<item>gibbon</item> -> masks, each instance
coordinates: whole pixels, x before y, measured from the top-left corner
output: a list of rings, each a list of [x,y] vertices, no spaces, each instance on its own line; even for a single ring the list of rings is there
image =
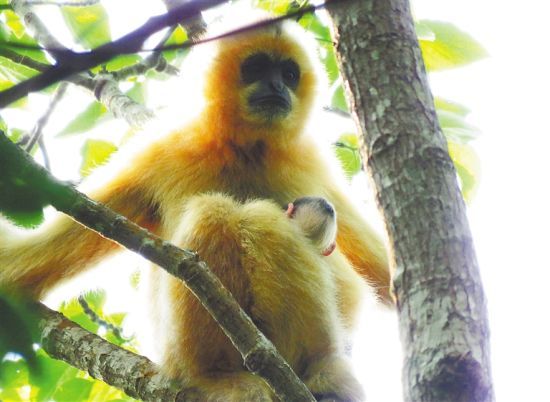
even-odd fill
[[[319,400],[361,401],[364,393],[347,365],[344,349],[346,332],[353,328],[367,280],[383,300],[389,302],[389,273],[385,247],[345,195],[342,185],[344,181],[316,145],[314,133],[307,132],[306,126],[317,95],[320,69],[315,61],[314,49],[297,23],[285,22],[238,34],[213,43],[209,66],[198,66],[197,71],[204,71],[204,108],[198,117],[142,149],[125,154],[124,163],[111,162],[112,178],[89,194],[93,198],[180,247],[197,251]],[[153,265],[148,275],[148,295],[161,367],[170,375],[181,379],[196,390],[199,401],[271,401],[276,399],[264,381],[244,369],[241,357],[213,320],[181,281]],[[6,239],[0,245],[0,285],[19,289],[34,298],[41,298],[55,285],[76,275],[118,249],[117,245],[64,216],[58,216],[53,223],[31,235]],[[328,199],[338,213],[337,248],[331,255],[324,257],[303,231],[280,210],[289,201],[305,195],[314,195]]]
[[[331,204],[325,199],[321,197],[300,197],[287,205],[286,213],[288,217],[294,220],[304,233],[320,251],[322,255],[327,256],[333,252],[336,246],[336,231],[337,227],[336,220],[336,212]]]

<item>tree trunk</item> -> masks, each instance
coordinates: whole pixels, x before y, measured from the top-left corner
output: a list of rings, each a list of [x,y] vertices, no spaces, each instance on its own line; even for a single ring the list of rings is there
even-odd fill
[[[375,181],[378,203],[384,215],[389,238],[394,270],[393,285],[399,314],[400,330],[405,359],[403,376],[405,401],[469,402],[494,400],[490,370],[486,305],[471,235],[453,164],[448,154],[447,145],[438,123],[407,0],[332,1],[329,10],[333,20],[341,68],[354,115],[361,132],[361,150],[365,166]]]

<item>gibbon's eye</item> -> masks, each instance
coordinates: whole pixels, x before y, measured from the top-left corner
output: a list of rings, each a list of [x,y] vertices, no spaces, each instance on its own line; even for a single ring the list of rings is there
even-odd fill
[[[241,77],[244,83],[249,84],[262,79],[273,64],[269,56],[265,53],[257,53],[252,55],[245,59],[241,66]]]
[[[297,63],[292,60],[287,60],[282,63],[281,69],[282,67],[282,76],[285,83],[289,88],[294,89],[298,86],[299,81],[300,77],[300,69]]]

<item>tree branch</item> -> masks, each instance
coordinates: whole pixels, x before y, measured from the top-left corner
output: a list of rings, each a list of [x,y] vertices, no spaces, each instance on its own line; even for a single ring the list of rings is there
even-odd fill
[[[67,77],[67,80],[85,87],[93,92],[97,99],[104,104],[117,117],[122,117],[131,127],[140,127],[153,117],[153,112],[142,105],[136,102],[120,91],[117,83],[109,75],[102,75],[98,79],[92,80],[86,75],[82,73],[71,77]],[[63,63],[63,57],[71,51],[66,48],[51,34],[47,28],[24,0],[12,0],[13,9],[35,34],[35,39],[47,49],[54,49],[51,53],[58,63]],[[44,73],[54,67],[35,62],[29,62],[28,58],[19,62],[21,62]],[[14,58],[13,52],[7,49],[1,51],[7,57]]]
[[[40,302],[32,306],[39,316],[39,326],[41,333],[41,344],[44,350],[52,357],[64,361],[81,370],[88,372],[92,377],[122,390],[130,396],[147,401],[182,401],[186,400],[177,398],[178,394],[184,395],[185,391],[180,384],[164,376],[156,365],[148,359],[115,345],[88,331],[66,318],[61,314],[50,309]]]
[[[161,50],[154,50],[153,52],[140,62],[111,73],[112,75],[117,81],[124,80],[132,76],[140,75],[146,73],[148,70],[155,69],[160,72],[164,70],[167,74],[174,75],[179,75],[179,70],[175,67],[169,65],[163,56]],[[157,49],[161,48],[163,44],[167,41],[175,30],[177,26],[172,26],[165,34],[157,46]]]
[[[0,134],[0,160],[9,165],[10,171],[18,172],[18,179],[41,191],[40,195],[50,202],[54,208],[69,215],[79,222],[98,233],[139,254],[178,278],[182,279],[220,326],[241,354],[245,365],[250,371],[263,377],[282,401],[314,401],[313,396],[280,355],[272,344],[257,328],[228,291],[203,261],[199,261],[197,254],[176,247],[84,195],[71,186],[57,180],[46,170],[34,162],[31,157],[10,141],[4,134]]]

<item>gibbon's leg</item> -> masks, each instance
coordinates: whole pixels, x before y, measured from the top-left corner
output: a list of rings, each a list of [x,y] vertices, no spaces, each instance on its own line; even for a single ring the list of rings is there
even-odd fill
[[[343,343],[331,268],[315,248],[277,205],[267,201],[254,201],[242,205],[225,196],[213,194],[193,197],[186,204],[179,229],[172,239],[177,245],[197,251],[264,333],[274,344],[300,377],[311,387],[311,391],[321,398],[327,395],[342,401],[361,401],[363,393],[360,386],[350,372],[343,357]],[[163,307],[159,302],[159,332],[164,332],[164,343],[161,364],[171,375],[185,379],[188,386],[195,388],[199,401],[270,401],[275,399],[267,385],[259,378],[243,370],[241,357],[207,312],[181,282],[158,271],[154,271],[154,280],[168,283],[165,294],[157,293],[165,299]]]

